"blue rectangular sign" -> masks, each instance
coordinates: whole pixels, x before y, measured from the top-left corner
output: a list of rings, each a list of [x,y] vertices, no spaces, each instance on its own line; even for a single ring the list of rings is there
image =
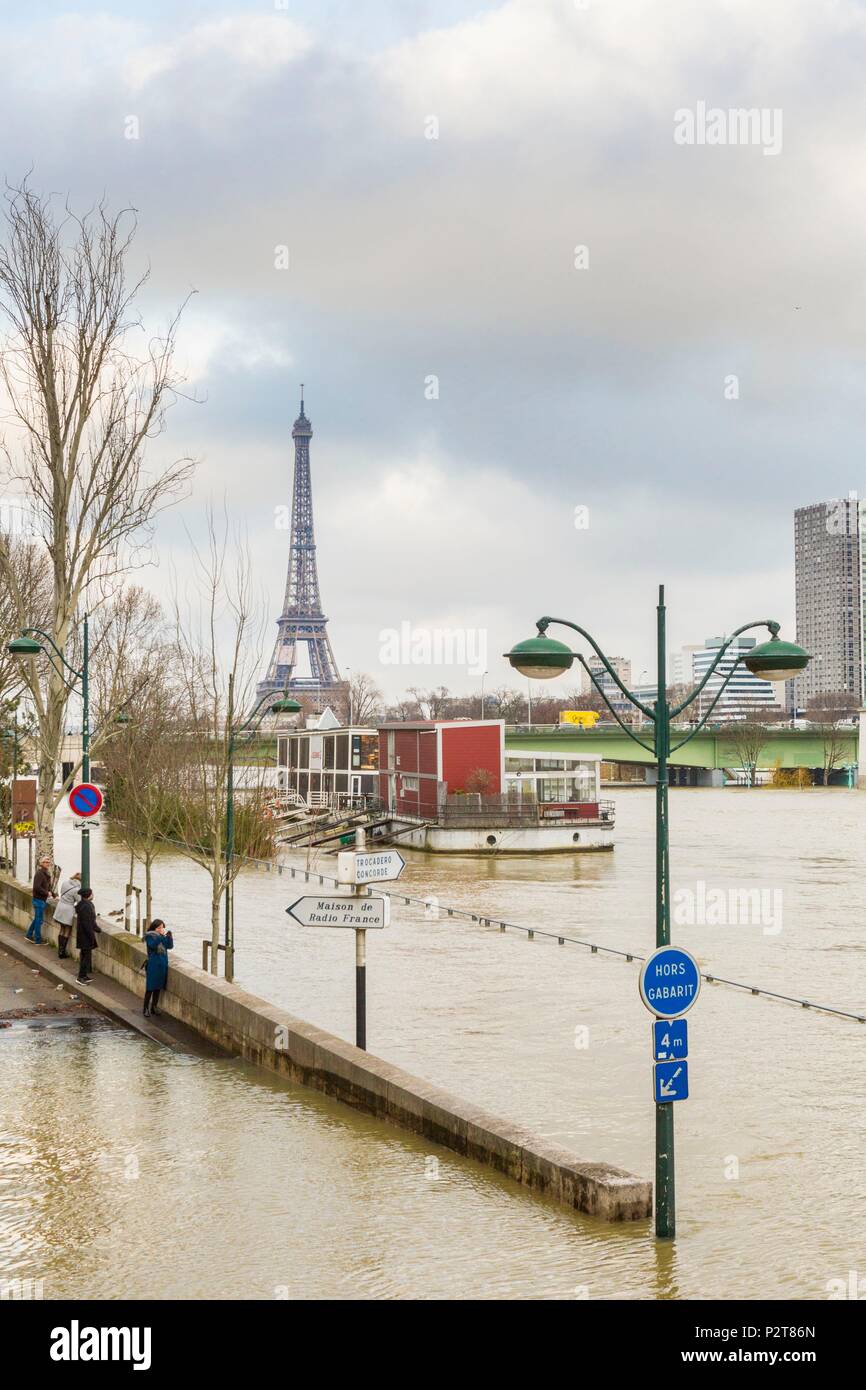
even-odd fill
[[[657,1104],[688,1099],[688,1062],[684,1060],[661,1062],[654,1064],[654,1097]]]
[[[687,1020],[683,1018],[672,1020],[660,1020],[653,1023],[653,1061],[658,1062],[686,1057],[688,1053]]]

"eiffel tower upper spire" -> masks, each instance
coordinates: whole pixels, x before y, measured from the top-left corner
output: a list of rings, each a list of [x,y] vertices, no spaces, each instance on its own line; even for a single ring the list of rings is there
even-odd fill
[[[294,423],[292,434],[294,439],[304,435],[309,439],[312,435],[312,429],[311,424],[305,414],[304,401],[304,385],[301,384],[300,414]]]

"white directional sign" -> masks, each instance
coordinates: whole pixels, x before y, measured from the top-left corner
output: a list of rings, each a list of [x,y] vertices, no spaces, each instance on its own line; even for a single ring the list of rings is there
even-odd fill
[[[286,912],[302,925],[322,927],[368,929],[384,928],[390,923],[390,900],[379,896],[357,897],[335,895],[331,896],[303,896],[287,908]]]
[[[341,882],[355,884],[395,880],[400,876],[405,866],[405,862],[401,854],[395,850],[384,850],[380,852],[356,852],[350,850],[338,853],[338,877]]]

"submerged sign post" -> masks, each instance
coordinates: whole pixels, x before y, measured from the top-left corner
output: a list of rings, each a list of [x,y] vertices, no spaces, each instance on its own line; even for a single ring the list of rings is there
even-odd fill
[[[356,1046],[366,1050],[366,929],[383,929],[390,924],[390,900],[385,896],[372,894],[361,886],[370,883],[397,879],[405,866],[402,856],[394,850],[371,853],[365,851],[365,831],[361,828],[355,832],[356,849],[338,853],[338,892],[331,895],[302,896],[285,911],[301,925],[328,928],[354,928],[356,943]],[[344,885],[349,892],[339,891]]]
[[[678,947],[667,945],[659,948],[644,962],[639,979],[640,995],[646,1007],[655,1017],[652,1028],[653,1078],[653,1096],[656,1107],[657,1133],[656,1184],[660,1182],[660,1162],[664,1159],[664,1176],[669,1189],[671,1220],[674,1212],[673,1113],[666,1108],[675,1102],[687,1099],[689,1094],[688,1065],[688,1024],[684,1016],[694,1005],[700,992],[701,975],[698,963],[690,953]],[[663,1147],[658,1143],[662,1121],[668,1140]]]

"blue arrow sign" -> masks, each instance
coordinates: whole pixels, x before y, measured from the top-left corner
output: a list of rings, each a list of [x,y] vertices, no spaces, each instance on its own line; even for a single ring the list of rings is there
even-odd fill
[[[655,1062],[685,1058],[688,1052],[687,1020],[683,1018],[655,1021],[652,1026],[653,1034],[653,1058]]]
[[[696,1001],[700,990],[701,979],[699,966],[691,954],[679,947],[665,946],[655,951],[644,963],[639,980],[641,997],[647,1008],[658,1017],[672,1018],[686,1013]]]
[[[654,1100],[658,1104],[688,1099],[688,1061],[657,1062],[654,1067]]]

